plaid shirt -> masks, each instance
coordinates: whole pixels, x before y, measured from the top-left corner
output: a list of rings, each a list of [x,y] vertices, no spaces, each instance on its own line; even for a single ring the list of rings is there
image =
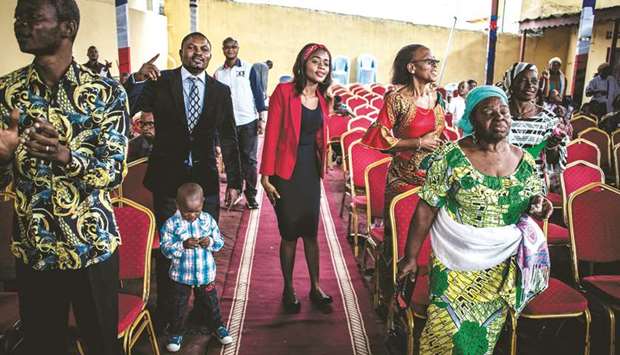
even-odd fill
[[[175,214],[167,220],[161,230],[161,242],[160,249],[167,258],[172,259],[169,275],[172,280],[180,283],[192,286],[206,285],[214,281],[216,274],[216,265],[212,253],[220,250],[223,246],[224,242],[221,236],[216,222],[207,212],[202,212],[198,218],[192,222],[183,219],[178,209]],[[206,249],[199,246],[194,249],[184,249],[183,242],[191,237],[199,239],[208,238],[212,241]]]

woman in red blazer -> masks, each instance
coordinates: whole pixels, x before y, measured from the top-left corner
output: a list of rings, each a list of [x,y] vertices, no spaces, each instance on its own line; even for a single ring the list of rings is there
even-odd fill
[[[312,43],[303,47],[298,55],[293,68],[294,76],[293,82],[279,84],[270,97],[268,118],[266,128],[260,172],[262,176],[261,182],[275,210],[282,239],[280,247],[280,258],[284,281],[284,286],[282,302],[288,312],[299,312],[300,303],[296,296],[293,285],[293,270],[297,238],[302,237],[311,281],[309,298],[312,302],[322,307],[332,302],[332,298],[321,290],[319,282],[319,250],[317,240],[320,196],[320,179],[325,174],[327,141],[327,125],[323,120],[328,117],[328,107],[324,96],[331,82],[331,55],[325,46]]]

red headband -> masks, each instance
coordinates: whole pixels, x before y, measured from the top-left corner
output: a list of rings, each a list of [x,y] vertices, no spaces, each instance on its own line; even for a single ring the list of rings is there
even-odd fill
[[[325,46],[321,44],[314,44],[306,48],[306,49],[303,54],[303,60],[306,61],[310,56],[312,54],[318,50],[323,50],[329,53],[329,52]]]

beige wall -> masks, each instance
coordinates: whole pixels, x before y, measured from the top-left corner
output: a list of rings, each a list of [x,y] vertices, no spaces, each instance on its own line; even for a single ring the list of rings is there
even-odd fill
[[[346,54],[352,61],[351,67],[355,69],[355,60],[359,54],[370,53],[378,59],[378,82],[389,82],[392,62],[398,50],[406,44],[421,43],[430,47],[435,56],[443,60],[449,33],[449,28],[415,25],[409,23],[274,6],[237,3],[223,0],[201,0],[199,4],[199,30],[207,35],[213,44],[214,54],[208,70],[211,74],[224,60],[221,50],[221,40],[231,35],[240,41],[240,58],[250,62],[273,59],[274,67],[270,74],[270,91],[281,75],[290,74],[296,54],[305,43],[317,41],[326,44],[333,56]],[[443,82],[447,83],[472,78],[482,82],[485,75],[484,69],[486,60],[487,34],[482,32],[466,31],[456,31]],[[189,30],[189,10],[186,0],[166,0],[166,13],[168,20],[169,55],[168,66],[173,67],[178,65],[178,50],[181,39]],[[519,36],[502,34],[498,41],[495,77],[498,81],[506,67],[518,59]],[[355,80],[355,70],[350,79]]]
[[[118,57],[116,35],[115,9],[113,0],[78,0],[81,16],[81,21],[79,30],[73,50],[76,61],[80,63],[87,61],[86,54],[87,48],[91,45],[97,46],[100,54],[100,61],[108,60],[114,63],[112,70],[113,75],[118,75],[118,69],[116,63]],[[137,10],[130,9],[129,15],[130,23],[130,38],[132,69],[137,70],[142,62],[149,59],[154,53],[161,52],[163,57],[157,63],[165,67],[165,54],[168,50],[166,36],[167,21],[165,17]],[[13,31],[13,15],[17,0],[0,0],[0,42],[7,54],[0,63],[0,76],[32,62],[32,56],[23,54],[19,50]]]

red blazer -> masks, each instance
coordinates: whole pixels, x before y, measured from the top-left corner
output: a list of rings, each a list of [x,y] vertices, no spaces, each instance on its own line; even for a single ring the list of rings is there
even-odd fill
[[[282,83],[277,86],[270,97],[268,114],[260,170],[260,174],[267,176],[276,175],[287,180],[291,178],[296,163],[298,147],[300,136],[302,104],[300,95],[296,95],[293,83]],[[317,146],[317,155],[320,159],[321,165],[320,176],[324,176],[326,164],[327,140],[328,135],[327,126],[328,108],[325,98],[316,90],[323,117],[323,128],[317,132],[316,138]]]

